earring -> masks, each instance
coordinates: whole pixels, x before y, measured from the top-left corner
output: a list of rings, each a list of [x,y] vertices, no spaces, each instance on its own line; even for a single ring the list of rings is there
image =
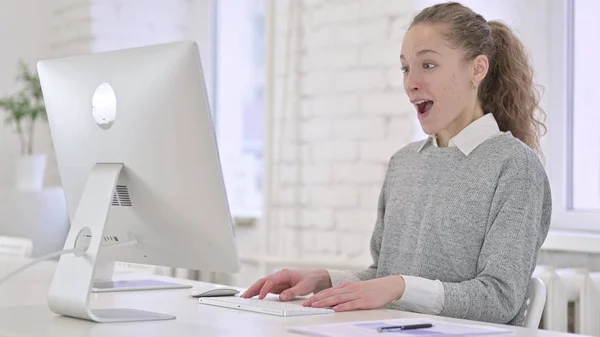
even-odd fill
[[[473,89],[476,89],[477,88],[477,84],[475,79],[472,79],[471,81],[471,85]]]

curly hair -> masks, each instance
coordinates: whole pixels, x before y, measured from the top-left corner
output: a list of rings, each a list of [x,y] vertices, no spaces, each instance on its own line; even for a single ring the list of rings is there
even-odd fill
[[[478,89],[478,99],[485,113],[492,113],[497,121],[502,131],[508,131],[541,155],[540,138],[540,129],[547,131],[543,121],[547,115],[539,105],[540,95],[535,85],[533,70],[526,49],[520,40],[507,25],[499,21],[487,21],[479,14],[457,2],[447,2],[427,7],[414,17],[410,27],[421,23],[440,24],[446,24],[450,28],[444,37],[453,47],[460,47],[464,50],[466,60],[472,60],[479,55],[487,55],[489,62],[489,71]]]

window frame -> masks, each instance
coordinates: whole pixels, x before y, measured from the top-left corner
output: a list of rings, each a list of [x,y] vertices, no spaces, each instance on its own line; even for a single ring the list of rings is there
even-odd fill
[[[545,150],[548,166],[548,172],[553,197],[552,228],[573,231],[579,231],[600,233],[600,213],[572,210],[572,174],[573,154],[571,150],[573,143],[573,63],[574,43],[573,39],[574,27],[574,0],[548,2],[549,10],[548,31],[550,41],[555,42],[549,54],[551,69],[549,76],[549,85],[546,91],[548,106],[546,110],[548,114],[547,123],[548,130]]]
[[[230,153],[223,151],[221,128],[227,116],[221,115],[222,111],[221,106],[223,102],[220,101],[222,77],[219,76],[221,64],[220,56],[220,33],[223,26],[221,26],[221,13],[226,5],[216,0],[209,0],[211,4],[211,14],[212,18],[211,27],[211,53],[212,67],[211,71],[212,79],[211,85],[212,91],[212,103],[211,107],[214,131],[220,150],[221,167],[223,172],[223,177],[227,192],[229,205],[231,216],[239,222],[253,222],[264,217],[264,202],[262,199],[257,208],[249,206],[242,207],[233,200],[236,186],[227,180],[227,172],[223,169],[229,165],[226,161],[230,159]],[[266,147],[266,143],[264,139],[261,145],[263,153],[263,157],[257,165],[257,170],[263,170],[263,177],[262,188],[259,189],[260,194],[264,194],[265,187],[264,176],[264,167]],[[266,117],[266,108],[263,106],[262,119]],[[266,12],[267,0],[258,0],[263,1]],[[243,127],[241,137],[243,138]]]

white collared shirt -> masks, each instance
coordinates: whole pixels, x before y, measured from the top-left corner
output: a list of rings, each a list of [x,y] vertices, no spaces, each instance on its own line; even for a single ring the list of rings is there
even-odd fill
[[[420,277],[402,275],[406,284],[405,290],[402,296],[396,303],[408,310],[428,314],[437,315],[443,310],[445,294],[442,282],[438,280],[432,280]],[[488,113],[474,121],[449,140],[448,147],[456,147],[467,156],[480,145],[487,140],[495,136],[502,134],[496,120],[492,114]],[[418,149],[419,152],[429,144],[436,147],[438,146],[435,136],[429,136]]]
[[[457,147],[467,156],[476,148],[486,140],[492,137],[503,133],[500,130],[496,120],[492,113],[487,113],[467,126],[456,135],[449,140],[448,147]],[[418,149],[419,153],[424,147],[430,143],[437,148],[438,146],[437,140],[435,136],[429,136]]]

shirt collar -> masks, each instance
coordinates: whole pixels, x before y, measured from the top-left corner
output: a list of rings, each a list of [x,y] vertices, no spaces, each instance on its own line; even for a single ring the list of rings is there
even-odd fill
[[[498,134],[500,131],[499,127],[492,113],[487,113],[467,126],[449,141],[449,147],[456,147],[467,156],[476,148],[486,140]],[[436,147],[438,146],[436,136],[429,136],[422,144],[417,151],[419,152],[429,143]]]

